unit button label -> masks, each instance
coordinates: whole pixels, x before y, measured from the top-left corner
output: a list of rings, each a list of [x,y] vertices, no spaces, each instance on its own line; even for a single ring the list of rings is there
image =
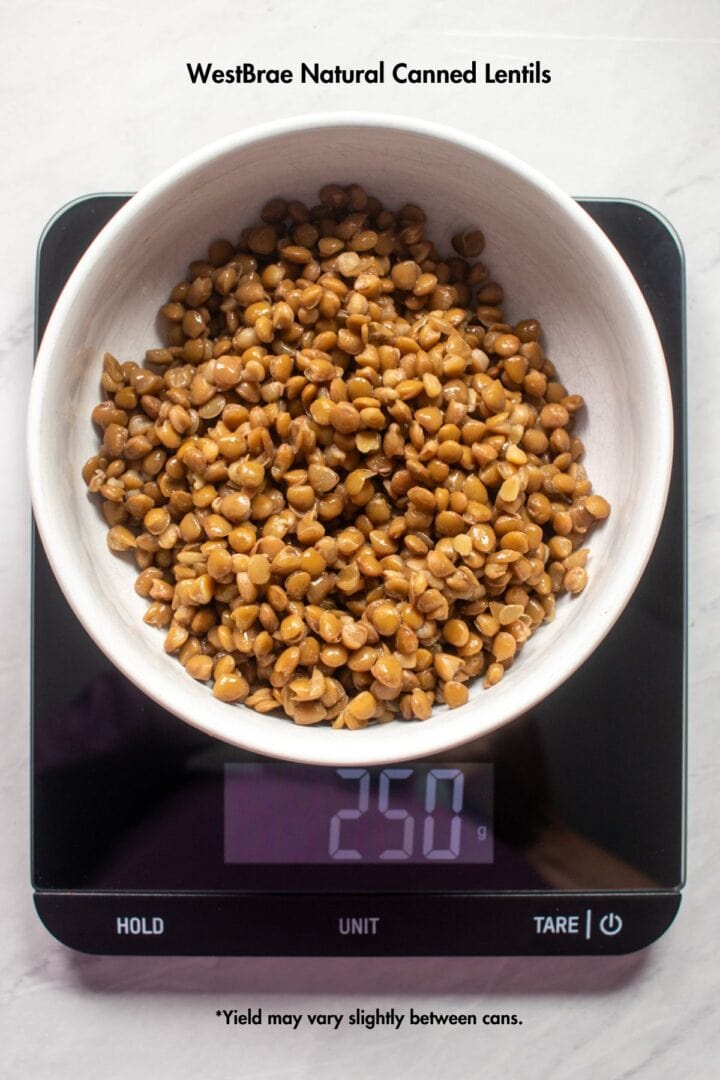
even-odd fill
[[[156,916],[152,917],[141,916],[125,916],[116,918],[116,933],[119,935],[133,935],[137,936],[146,935],[159,935],[164,933],[164,920],[160,917]]]
[[[533,918],[537,935],[561,935],[579,934],[581,931],[579,915],[535,915]]]
[[[613,936],[617,934],[622,930],[623,924],[622,918],[616,913],[611,912],[602,916],[599,921],[599,928],[602,933],[607,936]]]
[[[380,917],[340,917],[338,921],[338,928],[341,935],[367,935],[371,936],[377,934],[377,928],[380,921]]]

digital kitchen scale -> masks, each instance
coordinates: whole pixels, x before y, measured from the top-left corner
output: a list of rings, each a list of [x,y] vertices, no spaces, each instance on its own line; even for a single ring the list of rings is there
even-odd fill
[[[675,457],[669,501],[658,543],[640,585],[614,629],[581,669],[540,705],[490,736],[430,760],[383,767],[343,769],[286,764],[234,749],[176,720],[129,683],[97,649],[69,609],[35,537],[33,649],[33,880],[37,913],[51,933],[73,949],[102,954],[289,955],[463,955],[624,953],[646,946],[666,930],[678,910],[684,873],[686,684],[684,345],[684,268],[677,237],[652,210],[628,201],[580,200],[627,260],[646,297],[663,342],[675,401]],[[60,211],[47,228],[40,243],[37,291],[37,341],[69,273],[93,237],[127,199],[123,194],[84,197]]]

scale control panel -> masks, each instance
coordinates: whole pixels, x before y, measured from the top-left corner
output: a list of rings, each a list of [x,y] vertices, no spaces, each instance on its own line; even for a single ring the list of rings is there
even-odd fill
[[[167,894],[149,895],[37,892],[34,897],[38,914],[49,931],[68,947],[88,953],[142,955],[379,955],[414,956],[457,955],[607,955],[633,952],[654,942],[671,925],[681,901],[678,891],[581,895],[555,894],[413,894],[411,905],[406,894],[238,894]]]

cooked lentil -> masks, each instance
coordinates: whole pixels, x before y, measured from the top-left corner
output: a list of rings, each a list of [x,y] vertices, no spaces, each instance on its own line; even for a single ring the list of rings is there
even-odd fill
[[[131,553],[139,570],[135,590],[149,601],[144,622],[165,629],[165,649],[223,702],[242,702],[262,713],[280,710],[299,724],[358,729],[372,723],[429,718],[434,702],[455,708],[468,702],[468,681],[484,674],[485,687],[498,683],[532,632],[553,618],[557,596],[586,588],[587,531],[610,514],[609,502],[593,492],[582,461],[585,447],[571,431],[584,399],[567,391],[541,344],[542,328],[536,317],[505,322],[503,289],[476,258],[486,246],[483,232],[473,227],[456,234],[446,258],[426,236],[426,213],[415,205],[390,212],[358,185],[328,184],[314,208],[275,197],[261,210],[261,224],[244,229],[237,242],[214,240],[159,310],[168,330],[166,347],[147,349],[144,365],[105,355],[101,382],[105,397],[91,415],[102,434],[101,446],[81,470],[89,491],[102,497],[110,550]]]

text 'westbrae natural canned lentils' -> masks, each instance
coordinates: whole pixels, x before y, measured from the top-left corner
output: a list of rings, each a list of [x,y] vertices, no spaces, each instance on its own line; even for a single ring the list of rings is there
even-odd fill
[[[584,445],[571,431],[583,398],[566,390],[541,344],[541,324],[533,317],[511,325],[503,321],[503,290],[480,261],[485,237],[476,227],[453,237],[454,255],[441,256],[426,235],[426,214],[414,204],[390,211],[358,185],[326,185],[315,208],[276,197],[261,210],[262,223],[245,229],[237,242],[215,239],[160,310],[167,324],[167,347],[147,350],[146,366],[105,355],[102,382],[105,397],[91,417],[102,433],[102,445],[82,470],[89,489],[101,497],[111,550],[131,553],[140,571],[135,590],[150,601],[144,622],[166,628],[165,646],[195,679],[211,683],[215,697],[266,713],[280,709],[300,725],[330,722],[335,729],[430,717],[433,704],[464,705],[470,680],[483,674],[485,687],[497,684],[531,633],[553,617],[558,595],[581,593],[587,583],[585,537],[611,511],[607,500],[594,493],[582,462]]]

